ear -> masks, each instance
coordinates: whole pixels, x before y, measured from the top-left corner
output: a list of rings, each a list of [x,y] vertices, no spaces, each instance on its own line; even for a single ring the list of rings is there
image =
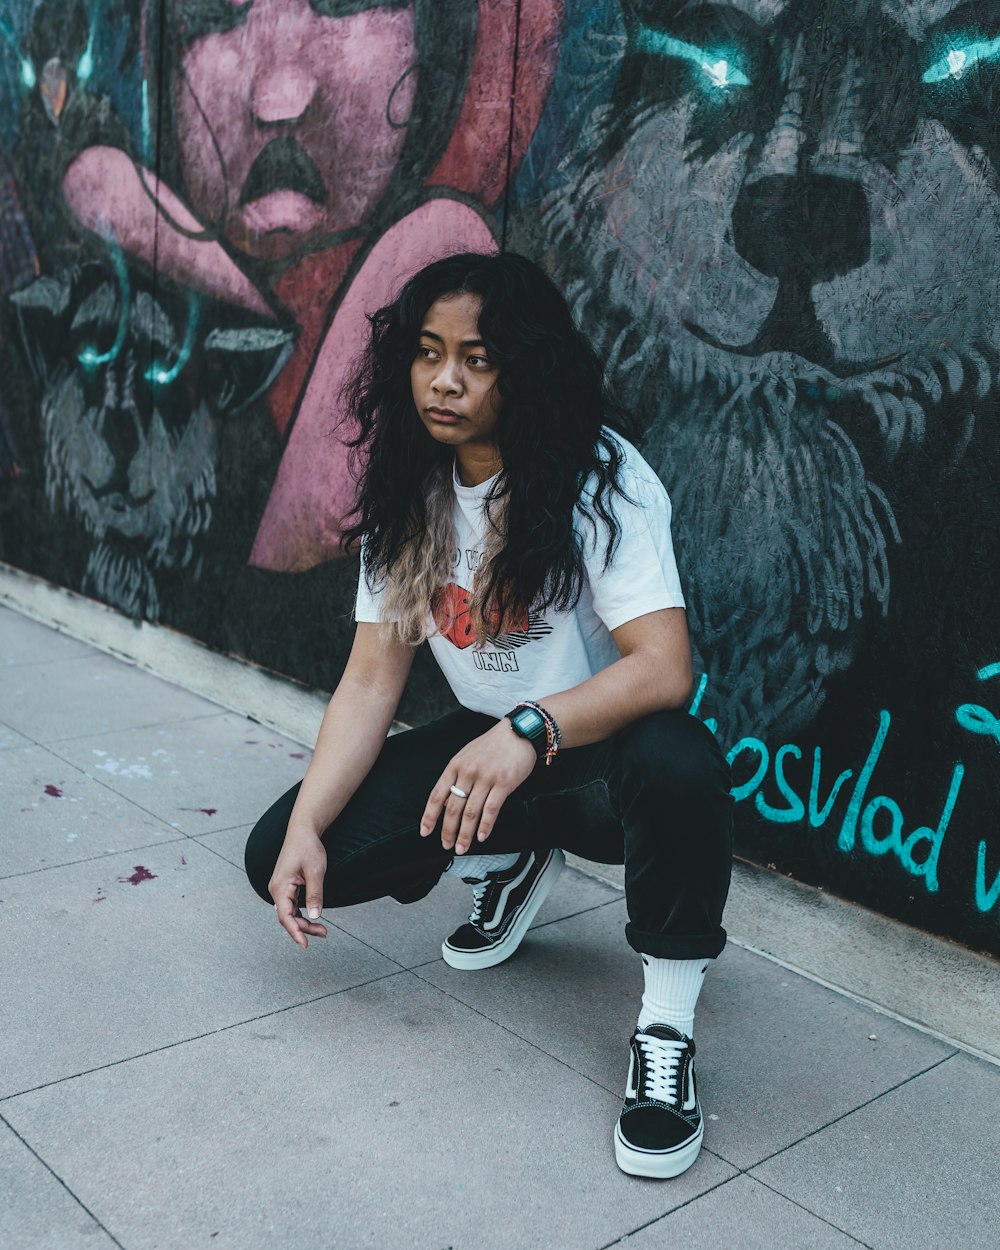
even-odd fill
[[[65,319],[69,304],[71,285],[66,278],[41,277],[29,286],[10,295],[10,302],[15,306],[22,343],[32,371],[38,381],[46,382],[56,363],[65,353]]]
[[[290,331],[275,327],[215,329],[208,334],[203,343],[209,392],[214,411],[223,414],[237,413],[261,394],[275,379],[291,353],[295,337]]]

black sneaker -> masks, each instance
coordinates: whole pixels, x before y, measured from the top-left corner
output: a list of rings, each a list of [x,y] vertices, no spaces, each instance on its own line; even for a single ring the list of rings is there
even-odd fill
[[[522,852],[513,867],[487,874],[485,880],[466,879],[474,888],[474,905],[468,921],[442,943],[443,959],[452,967],[464,970],[486,968],[503,962],[515,952],[565,863],[565,857],[560,849]]]
[[[665,1178],[678,1176],[693,1164],[702,1146],[703,1124],[697,1094],[693,1061],[695,1046],[692,1040],[672,1027],[659,1023],[636,1031],[631,1040],[631,1058],[624,1104],[615,1132],[615,1153],[618,1166],[627,1173],[642,1177]]]

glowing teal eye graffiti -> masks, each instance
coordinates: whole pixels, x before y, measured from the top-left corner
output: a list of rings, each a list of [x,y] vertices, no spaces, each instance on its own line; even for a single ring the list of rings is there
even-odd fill
[[[729,60],[697,46],[674,38],[642,24],[636,34],[635,45],[640,51],[683,59],[697,66],[705,76],[709,85],[719,90],[750,85],[750,79]]]
[[[124,344],[128,326],[130,307],[130,293],[127,267],[122,250],[115,239],[109,237],[106,241],[112,259],[120,294],[120,307],[116,335],[113,345],[109,351],[101,353],[93,346],[84,347],[77,355],[77,360],[86,370],[90,371],[103,364],[113,363],[120,353]]]
[[[94,64],[90,42],[77,62],[76,74],[79,81],[83,82],[87,81],[93,72]]]
[[[0,19],[0,34],[14,51],[20,64],[20,78],[24,87],[30,90],[36,85],[37,78],[35,69],[31,61],[21,55],[16,37],[6,22]]]
[[[922,81],[926,83],[936,83],[950,79],[956,81],[977,64],[1000,59],[1000,37],[989,41],[980,40],[955,44],[922,75]]]
[[[193,349],[200,307],[200,296],[193,291],[189,296],[188,316],[185,336],[176,362],[169,369],[155,360],[143,376],[154,385],[162,386],[169,385],[178,377],[191,355]]]

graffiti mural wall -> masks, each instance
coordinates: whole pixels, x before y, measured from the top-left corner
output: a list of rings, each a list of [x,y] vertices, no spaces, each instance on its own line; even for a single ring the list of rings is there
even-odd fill
[[[423,260],[455,248],[517,247],[552,271],[605,356],[617,391],[645,420],[646,452],[670,491],[698,661],[695,713],[713,726],[733,763],[741,851],[751,858],[975,946],[1000,951],[1000,403],[1000,10],[985,0],[686,0],[401,0],[1,0],[0,18],[0,557],[146,619],[161,621],[312,682],[332,686],[346,657],[357,568],[338,543],[354,495],[336,394],[370,311]],[[402,715],[416,722],[448,706],[436,674],[419,664]]]

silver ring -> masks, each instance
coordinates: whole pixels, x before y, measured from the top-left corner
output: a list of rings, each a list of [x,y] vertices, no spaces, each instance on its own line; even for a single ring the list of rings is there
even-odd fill
[[[468,793],[455,785],[450,785],[450,792],[454,795],[464,800],[469,798]]]

